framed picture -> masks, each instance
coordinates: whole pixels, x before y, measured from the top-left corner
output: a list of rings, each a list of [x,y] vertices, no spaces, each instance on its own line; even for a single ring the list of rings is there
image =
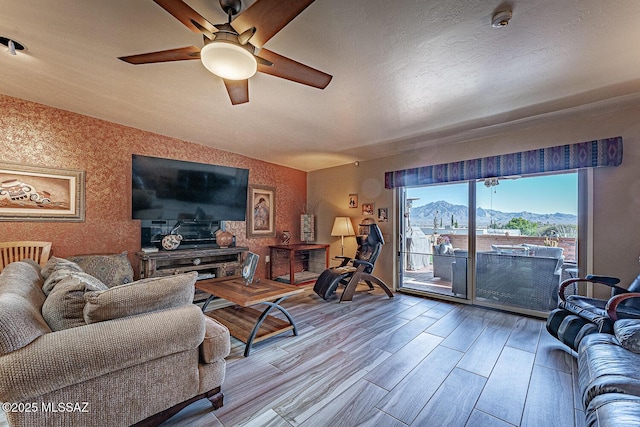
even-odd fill
[[[373,215],[374,213],[374,204],[370,203],[363,203],[362,206],[362,215]]]
[[[356,194],[349,194],[349,208],[357,208],[358,206],[358,195]]]
[[[85,171],[59,169],[0,162],[0,221],[69,221],[82,222],[85,218]]]
[[[378,222],[388,222],[389,218],[389,208],[379,208],[378,211]]]
[[[254,277],[259,258],[259,255],[248,251],[243,265],[242,274],[246,287],[253,282]]]
[[[247,220],[247,237],[251,238],[272,237],[276,237],[275,224],[275,188],[263,186],[250,185],[249,190]]]

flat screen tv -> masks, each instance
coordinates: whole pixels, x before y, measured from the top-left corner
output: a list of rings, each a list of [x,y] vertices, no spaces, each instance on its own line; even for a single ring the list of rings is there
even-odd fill
[[[132,219],[157,220],[210,221],[227,220],[244,221],[246,217],[248,180],[249,170],[240,168],[183,161],[137,155],[133,154],[132,159]]]

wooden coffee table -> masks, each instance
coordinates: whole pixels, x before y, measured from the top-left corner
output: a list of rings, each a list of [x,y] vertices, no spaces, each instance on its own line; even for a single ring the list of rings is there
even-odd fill
[[[210,295],[202,307],[203,313],[211,301],[220,298],[231,302],[241,307],[227,307],[211,311],[205,314],[216,320],[228,328],[232,336],[245,343],[244,357],[249,356],[252,344],[283,333],[292,330],[294,335],[298,335],[295,323],[291,315],[280,303],[288,297],[305,291],[295,286],[266,279],[260,279],[247,286],[241,277],[234,276],[197,281],[194,287]],[[287,321],[268,315],[272,309],[279,309],[289,321]],[[267,305],[267,308],[262,311],[249,307],[260,304]]]

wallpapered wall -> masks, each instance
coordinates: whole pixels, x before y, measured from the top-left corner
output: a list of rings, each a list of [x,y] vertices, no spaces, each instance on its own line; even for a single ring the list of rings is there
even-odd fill
[[[276,229],[279,234],[283,229],[292,231],[292,242],[299,241],[299,216],[306,201],[306,173],[301,171],[253,159],[232,153],[191,143],[6,96],[0,95],[0,161],[57,168],[84,170],[86,174],[86,219],[83,223],[63,222],[0,222],[0,241],[27,240],[53,241],[53,255],[63,257],[78,254],[101,254],[128,251],[130,260],[137,272],[137,260],[133,254],[140,249],[140,221],[131,219],[131,157],[133,153],[159,157],[246,168],[250,170],[249,183],[276,187]],[[268,245],[279,244],[279,238],[246,239],[245,222],[227,222],[227,229],[236,236],[238,246],[246,246],[261,256],[257,276],[265,277],[265,257],[268,253]]]

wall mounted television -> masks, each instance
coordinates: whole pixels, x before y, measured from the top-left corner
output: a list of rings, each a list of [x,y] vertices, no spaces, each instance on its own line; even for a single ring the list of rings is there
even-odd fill
[[[132,218],[144,220],[211,221],[242,221],[246,220],[247,197],[249,170],[239,168],[183,161],[138,155],[134,154],[132,158]]]

